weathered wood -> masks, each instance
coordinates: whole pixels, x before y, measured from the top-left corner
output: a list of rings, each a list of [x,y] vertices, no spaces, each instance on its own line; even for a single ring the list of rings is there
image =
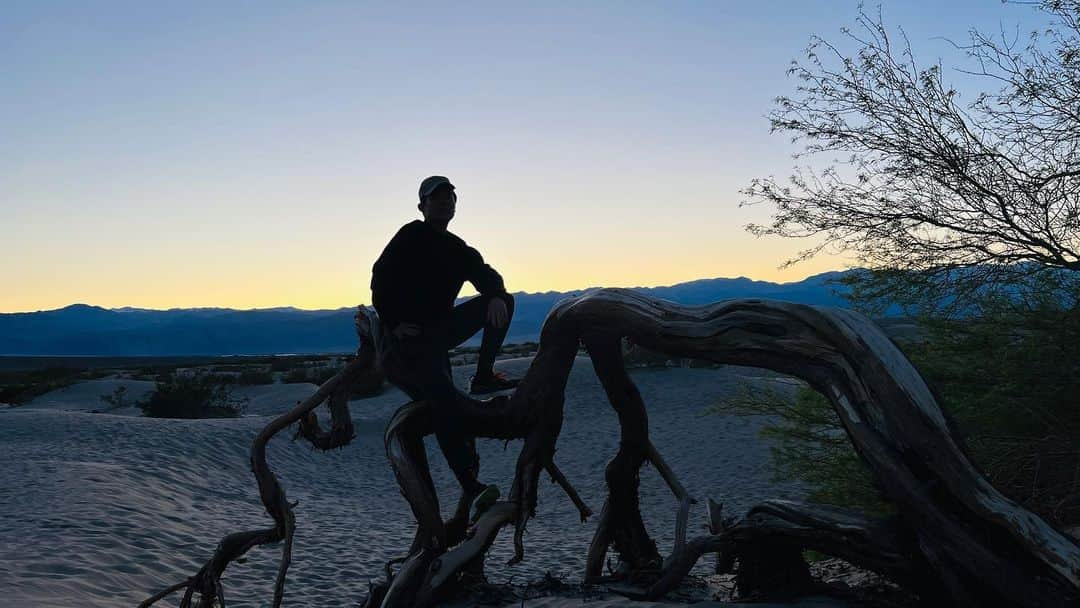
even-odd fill
[[[690,507],[697,502],[686,490],[673,471],[650,441],[647,448],[646,457],[657,469],[679,502],[679,506],[677,510],[675,538],[672,553],[665,560],[665,564],[676,553],[682,549],[686,542],[687,525]]]
[[[857,451],[870,467],[886,495],[897,507],[906,528],[956,600],[1018,605],[1064,605],[1077,599],[1080,580],[1080,548],[1036,516],[1000,494],[982,477],[961,449],[945,416],[917,371],[881,330],[864,317],[852,311],[759,300],[735,300],[691,308],[648,297],[630,290],[604,289],[558,303],[548,320],[569,318],[593,331],[630,336],[636,344],[673,356],[708,359],[716,362],[764,367],[801,377],[830,399]]]
[[[707,498],[707,503],[707,527],[711,535],[721,535],[727,528],[727,523],[723,514],[723,504],[715,501],[711,498]],[[717,551],[717,559],[714,568],[714,573],[719,574],[729,572],[733,565],[734,556],[730,552],[726,553]],[[700,554],[698,554],[689,565],[692,566],[697,560]],[[665,566],[670,569],[671,565],[670,563]],[[674,564],[674,558],[669,561]],[[681,580],[681,575],[678,580]]]
[[[200,604],[208,605],[216,599],[223,604],[224,593],[220,579],[227,566],[256,546],[284,541],[275,587],[273,607],[280,606],[284,596],[285,577],[290,563],[295,518],[284,489],[266,460],[266,446],[275,435],[295,423],[306,421],[307,427],[302,423],[298,436],[311,439],[315,448],[326,449],[346,444],[354,435],[345,397],[351,384],[363,373],[376,365],[374,344],[371,329],[378,321],[361,308],[358,312],[356,322],[361,345],[356,358],[318,388],[313,395],[266,425],[253,441],[250,456],[251,468],[256,479],[262,504],[275,523],[274,527],[229,534],[220,541],[213,555],[200,570],[184,584],[176,584],[142,602],[139,608],[145,608],[181,589],[186,589],[180,605],[187,608],[198,592]],[[337,397],[331,411],[333,419],[331,432],[322,433],[312,415],[313,410],[332,396]]]
[[[558,483],[579,511],[580,518],[583,523],[594,513],[581,498],[576,490],[554,462],[550,462],[546,467],[554,483]]]
[[[586,579],[601,580],[605,553],[613,546],[621,559],[615,575],[640,590],[641,597],[658,597],[678,583],[703,553],[718,553],[725,568],[736,557],[751,568],[739,574],[742,586],[754,592],[773,585],[777,575],[794,590],[807,581],[800,553],[803,548],[816,548],[879,571],[906,585],[944,595],[956,605],[1065,606],[1080,603],[1080,546],[995,490],[968,460],[945,415],[917,371],[881,330],[856,312],[753,299],[732,300],[703,306],[683,306],[625,289],[597,289],[559,302],[544,321],[539,350],[522,382],[511,396],[457,404],[477,437],[524,439],[507,502],[480,520],[480,541],[452,532],[441,518],[421,438],[431,431],[430,403],[405,404],[390,422],[384,440],[397,480],[418,521],[417,535],[401,570],[371,595],[365,605],[390,607],[428,604],[459,569],[481,557],[501,525],[514,523],[514,563],[524,558],[523,532],[528,519],[535,515],[538,477],[543,469],[560,478],[552,459],[563,419],[564,390],[579,343],[583,341],[620,424],[620,447],[604,472],[609,489],[586,560]],[[637,483],[641,464],[651,459],[680,500],[680,510],[689,510],[689,496],[649,442],[647,414],[641,396],[623,366],[619,344],[622,337],[669,356],[767,368],[800,377],[830,400],[853,444],[900,515],[892,522],[876,522],[838,511],[770,501],[754,509],[740,522],[726,528],[718,508],[710,508],[712,534],[685,541],[685,522],[669,557],[663,563],[638,511]],[[257,472],[264,503],[278,526],[241,539],[246,547],[283,539],[291,526],[291,512],[277,483],[265,485]],[[336,385],[326,384],[311,398],[278,420],[304,421],[301,436],[330,445],[338,442],[307,418],[312,399],[329,397]],[[221,593],[216,576],[187,585],[188,599],[196,590],[205,598]],[[392,357],[380,362],[392,381],[396,372]],[[569,484],[563,487],[584,513]]]
[[[627,373],[623,364],[618,334],[596,332],[585,336],[585,344],[601,382],[618,417],[621,433],[618,451],[606,467],[605,476],[608,488],[608,508],[601,514],[601,518],[607,517],[612,520],[608,527],[612,546],[619,554],[620,560],[636,571],[659,568],[661,561],[656,545],[647,532],[640,512],[638,494],[640,468],[645,461],[651,444],[648,437],[648,422],[645,407],[639,392]],[[593,580],[599,572],[586,572],[586,582]]]

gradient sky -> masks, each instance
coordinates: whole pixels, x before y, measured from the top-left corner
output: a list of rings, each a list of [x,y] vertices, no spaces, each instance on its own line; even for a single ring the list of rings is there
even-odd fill
[[[790,174],[792,147],[783,135],[767,132],[771,100],[795,87],[784,71],[814,33],[835,40],[856,15],[856,1],[714,2],[369,3],[351,2],[6,2],[0,10],[0,312],[51,309],[72,303],[159,308],[199,306],[332,308],[370,302],[370,266],[397,227],[419,216],[415,188],[426,174],[447,174],[459,189],[458,211],[450,229],[481,251],[514,291],[568,290],[590,286],[664,285],[705,277],[736,276],[787,281],[849,264],[842,256],[823,256],[782,271],[777,266],[810,243],[749,236],[743,225],[768,219],[768,207],[738,208],[739,192],[755,176]],[[930,59],[959,57],[942,37],[962,40],[972,25],[985,30],[1046,22],[1030,7],[981,1],[902,0],[882,3],[887,24],[903,26],[917,51]]]

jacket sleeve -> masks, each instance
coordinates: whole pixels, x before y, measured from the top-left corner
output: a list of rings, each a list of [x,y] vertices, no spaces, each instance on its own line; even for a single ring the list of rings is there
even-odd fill
[[[373,266],[371,279],[372,303],[382,321],[387,329],[393,329],[399,322],[402,309],[402,303],[401,299],[403,278],[398,261],[402,253],[399,236],[396,236],[389,242]]]
[[[501,275],[493,268],[485,263],[481,255],[475,248],[464,244],[463,253],[463,269],[465,278],[476,288],[479,293],[486,295],[490,294],[505,293],[505,287]]]

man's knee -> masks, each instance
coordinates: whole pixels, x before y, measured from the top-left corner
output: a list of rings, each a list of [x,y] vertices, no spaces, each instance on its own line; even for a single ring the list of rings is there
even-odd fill
[[[513,295],[509,293],[494,294],[492,297],[502,299],[506,305],[507,310],[508,314],[512,316],[514,309],[515,303]]]

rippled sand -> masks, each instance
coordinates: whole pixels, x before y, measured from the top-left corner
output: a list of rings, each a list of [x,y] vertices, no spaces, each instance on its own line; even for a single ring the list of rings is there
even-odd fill
[[[103,407],[96,395],[111,392],[117,380],[98,380],[46,395],[25,407],[0,410],[0,598],[14,606],[129,606],[196,571],[225,533],[269,526],[248,467],[249,443],[271,415],[284,411],[315,390],[313,385],[248,386],[239,393],[251,399],[245,418],[185,421],[88,412]],[[299,500],[295,543],[286,591],[287,605],[352,606],[366,595],[369,580],[380,580],[385,560],[400,555],[410,543],[415,525],[384,456],[380,435],[391,413],[408,399],[395,388],[376,398],[351,402],[359,437],[344,449],[322,454],[280,436],[270,445],[269,458],[292,500]],[[767,444],[757,437],[761,419],[701,414],[703,409],[731,391],[751,369],[633,369],[631,373],[648,406],[652,440],[699,502],[691,513],[690,535],[703,531],[706,495],[724,502],[726,512],[739,513],[764,498],[802,498],[800,487],[770,482]],[[618,448],[617,422],[588,358],[578,358],[571,374],[556,461],[595,512],[603,505],[603,468]],[[579,580],[595,520],[580,524],[576,511],[556,485],[543,482],[537,512],[526,533],[526,560],[515,568],[503,565],[512,553],[511,533],[505,529],[488,555],[487,570],[491,582],[526,583],[550,571],[571,581]],[[260,606],[270,597],[281,548],[272,546],[252,549],[245,564],[232,564],[224,577],[226,596],[232,606]],[[647,524],[663,554],[671,549],[677,504],[655,470],[648,466],[642,472],[641,501]],[[479,441],[482,478],[508,490],[520,442]],[[433,473],[447,517],[457,498],[452,477],[432,437],[428,439]],[[499,360],[498,369],[522,375],[531,359]],[[467,386],[472,367],[454,368],[459,386]],[[555,606],[538,599],[527,606]],[[711,557],[697,567],[706,573]]]

